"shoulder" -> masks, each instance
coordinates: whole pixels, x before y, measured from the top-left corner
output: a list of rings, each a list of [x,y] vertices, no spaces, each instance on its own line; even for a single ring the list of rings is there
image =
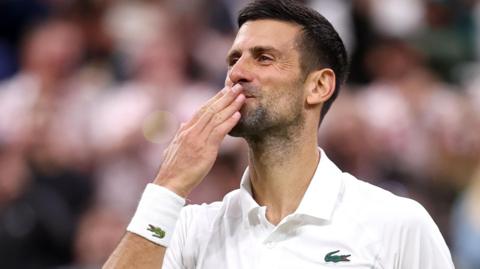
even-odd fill
[[[389,264],[396,260],[400,268],[453,268],[450,253],[444,239],[435,223],[424,207],[419,203],[412,199],[398,196],[388,191],[363,181],[357,179],[347,174],[345,190],[345,199],[354,205],[348,209],[348,215],[358,226],[362,226],[367,233],[379,244],[379,257],[382,263]]]
[[[431,224],[431,219],[428,213],[422,205],[416,201],[409,198],[398,196],[386,190],[379,187],[358,179],[349,174],[345,174],[345,202],[352,205],[358,217],[365,217],[372,221],[379,222],[383,224],[390,224],[416,225],[422,223]]]
[[[362,227],[377,240],[389,243],[400,242],[414,238],[428,238],[433,243],[444,244],[444,240],[436,224],[425,208],[421,204],[414,200],[409,198],[398,196],[386,190],[355,178],[347,174],[346,179],[344,198],[344,211],[350,220]]]

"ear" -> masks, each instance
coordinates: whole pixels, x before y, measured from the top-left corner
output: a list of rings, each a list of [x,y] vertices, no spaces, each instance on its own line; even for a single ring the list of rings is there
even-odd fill
[[[333,70],[329,68],[325,68],[323,69],[311,72],[307,79],[306,84],[307,96],[306,100],[308,105],[316,105],[322,103],[326,101],[331,97],[334,92],[335,88],[335,74]]]

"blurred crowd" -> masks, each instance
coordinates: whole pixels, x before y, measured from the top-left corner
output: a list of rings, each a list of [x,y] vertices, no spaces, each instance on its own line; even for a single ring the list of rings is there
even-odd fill
[[[122,235],[146,183],[152,180],[162,160],[162,153],[181,122],[187,121],[197,108],[223,86],[226,73],[225,56],[235,36],[237,11],[249,1],[242,0],[2,0],[0,4],[0,268],[98,268],[106,259]],[[457,269],[480,269],[480,118],[480,0],[310,0],[305,2],[319,11],[333,23],[345,42],[351,58],[350,78],[320,128],[319,144],[343,170],[400,195],[416,199],[425,206],[439,226],[451,249]],[[246,147],[241,139],[227,137],[222,145],[219,158],[206,179],[188,198],[189,203],[210,202],[221,199],[225,193],[237,187],[246,162]]]

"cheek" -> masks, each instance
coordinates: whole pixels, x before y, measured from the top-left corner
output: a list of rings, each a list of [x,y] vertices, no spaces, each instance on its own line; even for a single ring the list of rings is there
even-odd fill
[[[283,111],[288,112],[297,111],[303,107],[304,99],[303,88],[303,84],[297,76],[293,77],[291,74],[281,77],[275,76],[275,79],[272,79],[264,81],[263,85],[269,85],[262,89],[262,98],[260,98],[259,103],[264,106],[270,111],[279,113]]]
[[[286,91],[279,91],[279,90],[272,94],[268,96],[263,96],[265,97],[262,103],[263,106],[266,107],[269,112],[272,116],[276,115],[282,117],[287,116],[293,113],[303,106],[299,104],[298,96],[293,96],[290,89],[285,89]]]
[[[280,85],[269,93],[270,97],[269,99],[274,101],[278,105],[284,105],[291,106],[292,104],[296,104],[303,99],[303,90],[302,85],[291,81],[287,81]]]

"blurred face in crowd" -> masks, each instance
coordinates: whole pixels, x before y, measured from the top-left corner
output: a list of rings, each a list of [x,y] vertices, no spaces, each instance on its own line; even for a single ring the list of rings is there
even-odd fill
[[[248,21],[241,26],[227,58],[228,68],[227,85],[239,84],[243,86],[244,93],[247,98],[244,105],[240,111],[242,116],[239,122],[233,129],[230,134],[234,136],[239,136],[253,138],[263,137],[267,134],[288,135],[288,131],[295,127],[302,126],[304,119],[303,111],[304,101],[303,87],[304,75],[301,69],[300,61],[301,57],[298,47],[298,41],[301,30],[300,26],[291,23],[274,20],[256,20]]]
[[[55,76],[59,76],[63,75],[72,69],[79,61],[83,48],[82,36],[78,26],[70,22],[58,20],[48,22],[36,29],[28,36],[25,44],[24,63],[25,67],[31,71]]]

